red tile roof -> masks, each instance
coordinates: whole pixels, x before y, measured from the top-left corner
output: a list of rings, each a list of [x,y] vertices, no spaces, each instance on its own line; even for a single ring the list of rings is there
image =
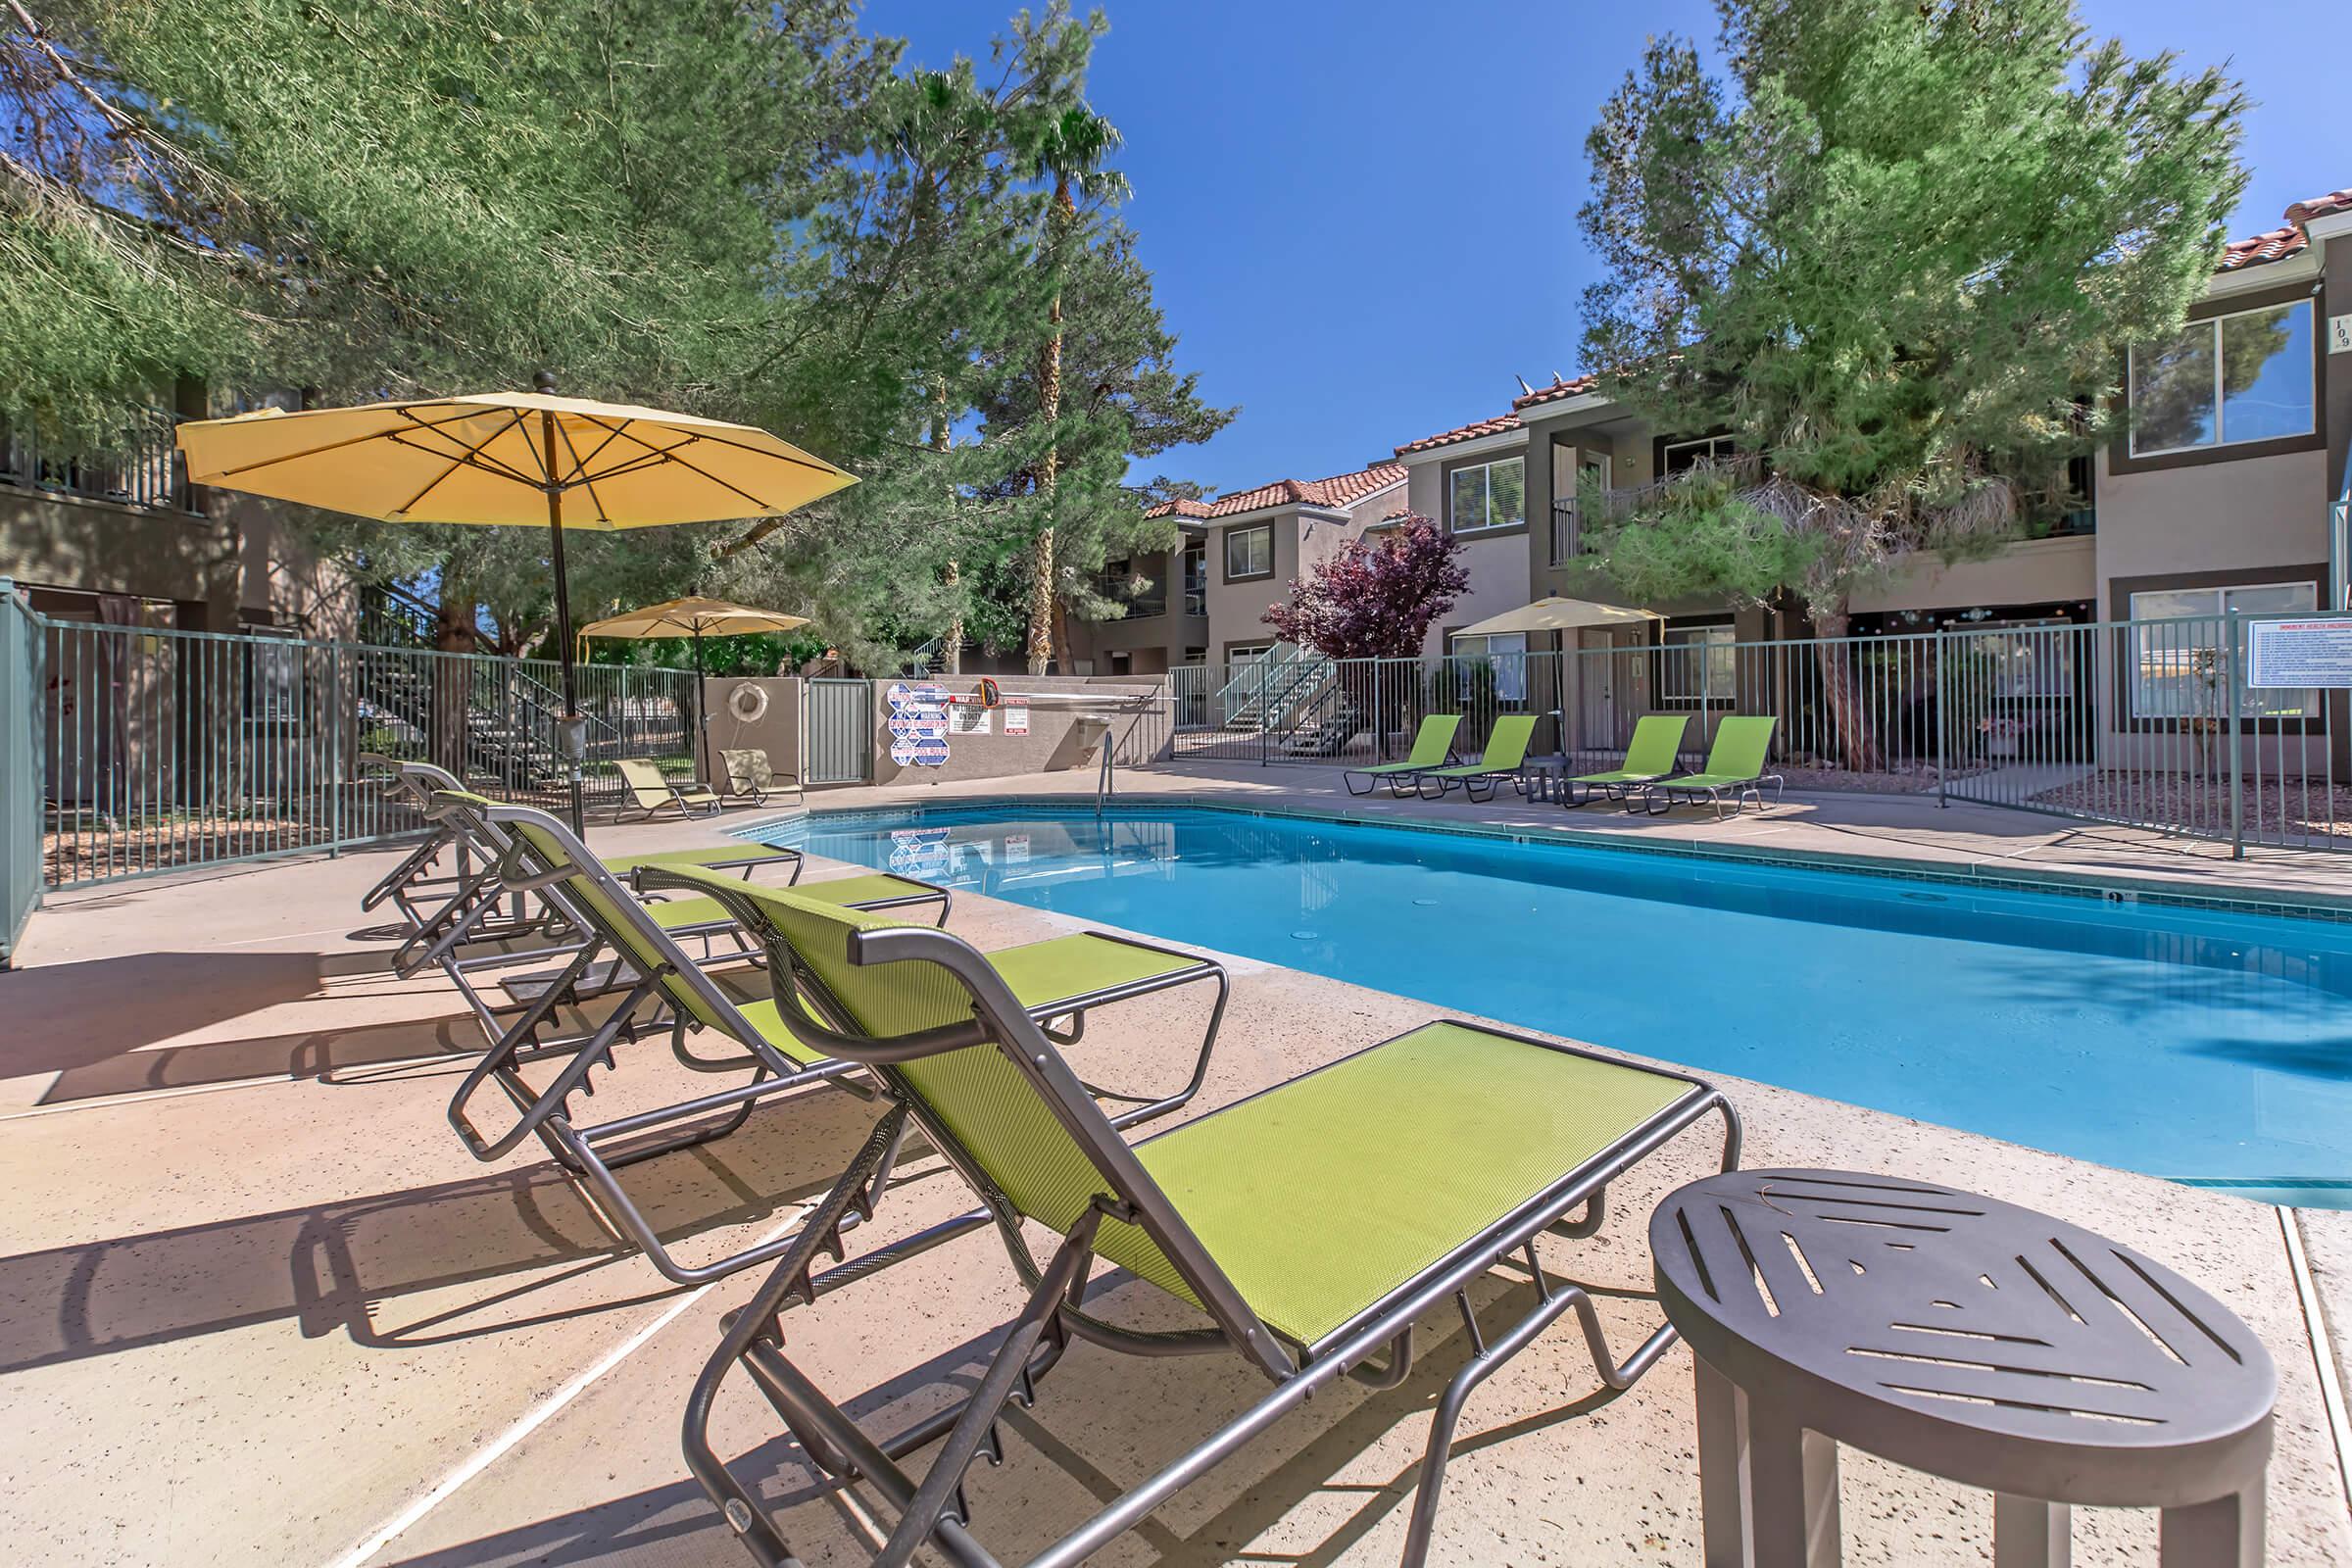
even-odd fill
[[[1168,499],[1146,510],[1147,517],[1174,516],[1192,519],[1202,519],[1211,515],[1209,503],[1188,497]]]
[[[2306,226],[2311,219],[2352,209],[2352,188],[2344,188],[2290,205],[2283,214],[2284,226],[2229,242],[2219,271],[2229,272],[2286,259],[2308,249],[2309,239]]]
[[[1306,505],[1338,510],[1406,477],[1404,467],[1393,463],[1380,463],[1352,472],[1305,481],[1286,478],[1203,503],[1180,500],[1161,503],[1147,511],[1147,516],[1223,517],[1270,507]]]
[[[1590,393],[1596,389],[1598,382],[1597,374],[1587,374],[1574,378],[1562,379],[1555,370],[1552,383],[1526,393],[1512,401],[1514,411]]]
[[[1397,446],[1394,451],[1399,457],[1484,436],[1497,434],[1519,428],[1522,422],[1516,414],[1507,414],[1484,419]]]

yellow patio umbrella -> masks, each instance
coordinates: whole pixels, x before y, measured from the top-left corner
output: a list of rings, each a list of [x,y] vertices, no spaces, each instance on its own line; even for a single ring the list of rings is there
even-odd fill
[[[230,418],[182,423],[176,435],[193,482],[387,520],[490,525],[544,525],[549,528],[573,827],[580,826],[580,760],[584,739],[577,708],[564,539],[568,529],[610,530],[769,515],[789,512],[856,482],[853,475],[756,427],[651,409],[555,396],[553,376],[542,371],[532,393],[495,392],[288,413],[272,409]]]
[[[731,636],[787,631],[808,624],[808,618],[708,598],[688,597],[615,614],[581,627],[577,634],[582,644],[592,638],[643,640],[685,636],[693,639],[698,725],[707,743],[697,752],[698,766],[707,762],[708,709],[704,697],[705,670],[702,646],[704,635]]]

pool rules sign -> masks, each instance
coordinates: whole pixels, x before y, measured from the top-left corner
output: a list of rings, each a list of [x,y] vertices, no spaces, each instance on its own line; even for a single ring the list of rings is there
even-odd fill
[[[2352,615],[2248,622],[2248,686],[2269,689],[2352,688]]]

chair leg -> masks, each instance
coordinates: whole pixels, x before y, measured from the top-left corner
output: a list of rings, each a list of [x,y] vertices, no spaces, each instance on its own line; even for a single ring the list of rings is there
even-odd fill
[[[1994,1568],[2071,1568],[2071,1510],[2068,1505],[2003,1494],[1995,1495],[1995,1524]]]
[[[2258,1481],[2244,1491],[2203,1504],[2164,1509],[2160,1517],[2160,1561],[2164,1568],[2259,1568],[2266,1558],[2266,1501],[2264,1482]]]

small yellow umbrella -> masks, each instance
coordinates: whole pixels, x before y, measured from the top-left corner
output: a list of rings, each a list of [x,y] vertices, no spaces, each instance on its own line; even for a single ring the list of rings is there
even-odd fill
[[[1525,633],[1641,625],[1665,618],[1651,611],[1554,596],[1537,600],[1457,630],[1454,635]]]
[[[271,409],[231,418],[182,423],[176,434],[191,481],[386,520],[493,525],[546,525],[549,529],[565,721],[578,722],[564,538],[569,528],[608,530],[767,515],[789,512],[856,482],[853,475],[755,427],[645,408],[560,397],[543,370],[532,393],[496,392],[288,413]],[[576,729],[571,739],[571,821],[580,827],[580,772]]]
[[[689,597],[627,612],[582,626],[577,634],[582,643],[592,638],[643,640],[684,636],[692,638],[694,650],[698,725],[707,743],[698,751],[697,765],[707,765],[708,710],[704,697],[704,665],[702,642],[705,635],[730,636],[786,631],[809,624],[808,618],[707,598]]]

